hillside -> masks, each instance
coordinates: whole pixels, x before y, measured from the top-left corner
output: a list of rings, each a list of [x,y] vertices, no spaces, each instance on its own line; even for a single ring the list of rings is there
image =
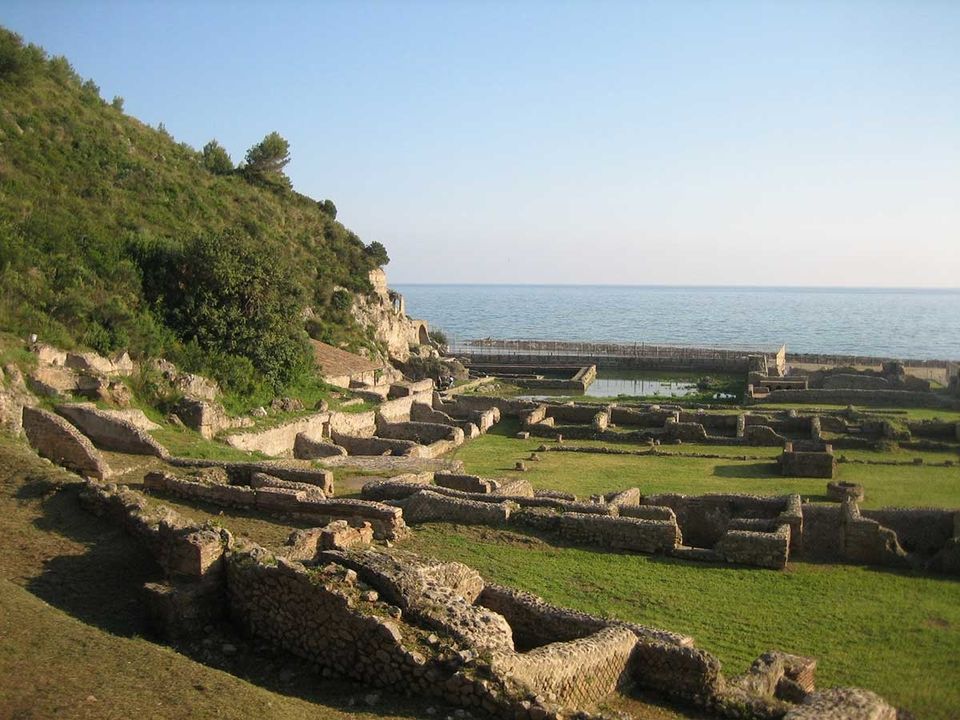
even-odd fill
[[[104,102],[94,81],[80,79],[64,58],[53,58],[0,27],[0,283],[0,329],[22,336],[33,333],[60,347],[86,346],[104,354],[125,349],[135,356],[164,355],[193,370],[208,373],[235,390],[257,373],[278,391],[310,368],[302,317],[310,317],[307,329],[314,338],[378,352],[372,337],[350,320],[354,294],[371,292],[368,271],[388,261],[380,243],[367,245],[335,219],[335,206],[295,193],[284,176],[276,183],[244,173],[171,137],[162,127],[153,128],[122,112],[122,99]]]

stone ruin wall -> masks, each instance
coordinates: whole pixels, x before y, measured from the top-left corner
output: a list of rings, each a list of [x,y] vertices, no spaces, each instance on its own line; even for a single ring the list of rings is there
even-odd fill
[[[23,406],[22,411],[22,427],[31,446],[37,450],[40,455],[82,476],[103,480],[111,474],[111,470],[104,459],[87,437],[64,419],[45,410]]]
[[[296,482],[284,481],[275,477],[268,483],[264,483],[263,478],[255,474],[249,485],[232,485],[216,482],[205,482],[176,476],[162,472],[150,472],[144,478],[144,487],[148,490],[191,500],[196,500],[224,506],[257,510],[325,524],[333,520],[344,519],[371,523],[376,538],[394,540],[403,537],[407,532],[401,511],[397,508],[370,501],[347,499],[328,499],[318,486],[313,493]]]
[[[90,404],[62,404],[55,407],[57,413],[64,417],[92,441],[95,446],[102,449],[140,455],[151,455],[165,459],[168,455],[167,450],[146,432],[127,420],[117,417]]]
[[[226,531],[188,525],[168,509],[147,510],[141,496],[122,487],[89,483],[81,498],[89,509],[124,525],[155,554],[169,580],[147,585],[152,610],[161,622],[174,622],[182,632],[227,615],[246,632],[330,672],[401,693],[435,696],[462,707],[476,708],[501,717],[525,719],[559,717],[560,707],[547,705],[544,696],[569,707],[591,706],[625,685],[635,684],[731,718],[770,718],[797,707],[784,702],[783,687],[812,704],[819,700],[812,683],[813,661],[772,652],[760,657],[747,675],[724,680],[717,660],[683,636],[555,608],[528,594],[484,584],[475,572],[454,562],[443,567],[413,559],[413,564],[377,552],[323,553],[332,563],[316,568],[271,555],[258,546],[236,541]],[[372,570],[383,593],[370,592],[350,565]],[[527,653],[514,650],[512,620],[531,646]],[[439,597],[452,601],[453,612],[435,615]],[[478,623],[497,627],[492,642],[477,632]],[[430,634],[418,623],[431,613],[436,623],[427,623]],[[407,611],[396,612],[391,602],[399,602]],[[480,651],[484,646],[493,648],[485,658]],[[762,682],[746,682],[762,674]]]
[[[952,406],[948,399],[935,393],[914,391],[886,390],[821,389],[804,390],[786,389],[773,390],[768,394],[759,399],[744,398],[744,403],[756,402],[771,403],[810,403],[863,406],[943,408],[956,407],[956,401]]]

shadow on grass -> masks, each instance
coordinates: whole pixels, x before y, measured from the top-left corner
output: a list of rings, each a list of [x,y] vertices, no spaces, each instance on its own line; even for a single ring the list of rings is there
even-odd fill
[[[769,479],[780,478],[777,464],[770,462],[748,463],[739,462],[734,464],[718,464],[714,467],[713,474],[718,477],[732,478],[763,479]]]

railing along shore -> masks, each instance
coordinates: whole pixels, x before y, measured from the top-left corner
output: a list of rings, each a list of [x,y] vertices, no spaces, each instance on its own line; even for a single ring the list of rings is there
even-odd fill
[[[450,354],[475,355],[519,355],[588,357],[592,356],[638,358],[729,359],[753,355],[776,356],[784,346],[762,348],[752,345],[686,345],[681,343],[609,342],[585,342],[530,339],[504,339],[486,338],[452,342],[449,349]],[[786,362],[831,365],[857,365],[876,366],[882,363],[897,360],[910,367],[944,368],[954,372],[960,364],[960,360],[898,358],[877,356],[818,353],[800,353],[786,352]]]

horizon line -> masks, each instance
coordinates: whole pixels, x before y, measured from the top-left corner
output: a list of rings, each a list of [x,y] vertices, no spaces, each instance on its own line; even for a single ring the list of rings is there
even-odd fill
[[[960,286],[953,287],[935,286],[926,287],[914,286],[823,285],[746,285],[732,284],[728,285],[708,284],[605,283],[559,283],[487,282],[412,282],[398,281],[389,283],[395,285],[420,286],[473,286],[478,287],[489,286],[512,287],[600,287],[677,289],[684,288],[711,289],[776,289],[799,290],[856,290],[960,292]]]

